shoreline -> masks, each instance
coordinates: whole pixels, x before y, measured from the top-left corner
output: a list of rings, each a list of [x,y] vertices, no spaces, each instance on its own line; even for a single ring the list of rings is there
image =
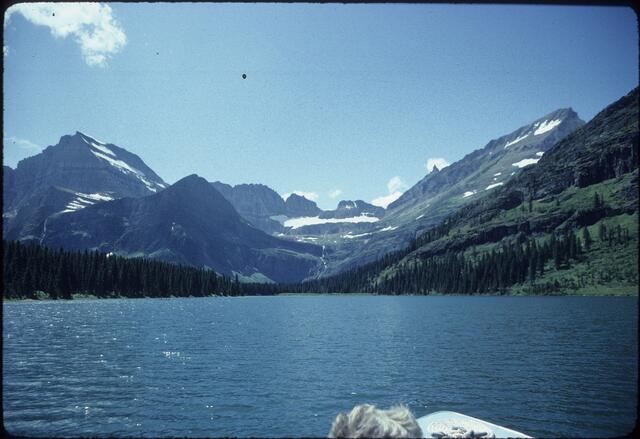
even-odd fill
[[[441,293],[419,294],[383,294],[361,293],[285,293],[262,295],[222,295],[194,296],[142,297],[132,297],[120,296],[102,297],[80,294],[74,295],[69,299],[42,297],[37,299],[29,298],[2,298],[2,302],[14,303],[56,301],[55,302],[90,301],[99,300],[126,299],[136,300],[141,299],[185,299],[208,298],[260,297],[301,297],[310,296],[314,297],[321,296],[355,296],[360,297],[364,296],[379,297],[483,297],[639,297],[638,289],[634,292],[624,293],[602,292],[571,294],[501,294],[496,293],[480,294],[447,294]]]

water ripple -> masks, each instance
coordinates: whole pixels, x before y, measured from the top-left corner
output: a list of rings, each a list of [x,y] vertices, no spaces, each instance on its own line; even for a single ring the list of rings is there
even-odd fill
[[[459,411],[538,436],[622,436],[634,426],[637,395],[637,298],[381,297],[311,297],[268,297],[3,303],[3,403],[5,427],[12,433],[33,436],[159,437],[248,436],[325,436],[336,414],[363,402],[384,406],[405,402],[418,416],[437,410]]]

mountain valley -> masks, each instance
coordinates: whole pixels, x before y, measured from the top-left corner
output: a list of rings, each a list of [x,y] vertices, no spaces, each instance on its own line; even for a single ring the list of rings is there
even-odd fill
[[[479,226],[489,236],[502,239],[525,226],[508,223],[516,218],[527,218],[528,233],[546,233],[570,221],[591,227],[604,218],[623,216],[614,221],[633,222],[634,202],[624,204],[623,192],[636,201],[632,188],[638,177],[628,169],[613,174],[622,180],[606,183],[594,176],[593,162],[581,167],[575,137],[593,138],[592,127],[603,117],[599,116],[586,125],[571,108],[557,110],[494,140],[441,170],[436,167],[385,209],[360,200],[340,200],[335,210],[323,210],[303,196],[293,193],[285,199],[270,187],[260,184],[229,185],[219,181],[210,183],[193,174],[169,186],[137,156],[115,145],[104,143],[82,133],[62,137],[57,145],[46,148],[42,153],[21,161],[15,169],[3,166],[3,232],[6,239],[74,250],[93,250],[126,257],[144,257],[209,269],[227,276],[237,276],[243,282],[292,283],[351,273],[359,267],[377,266],[392,255],[409,253],[383,269],[373,284],[386,286],[409,266],[425,258],[437,258],[448,251],[495,250],[495,245],[476,237],[449,236],[422,244],[425,236],[469,211],[475,212],[459,226],[469,234]],[[569,189],[574,183],[581,187],[595,179],[594,187],[605,184],[599,190],[610,210],[586,213],[571,210],[586,204],[584,189]],[[502,232],[484,230],[485,225],[471,226],[487,216],[489,209],[491,218]],[[570,168],[541,175],[545,170],[563,163]],[[557,182],[571,173],[577,180],[568,185]],[[544,210],[558,200],[564,200],[564,208]],[[493,207],[506,197],[511,201],[500,207]],[[609,140],[611,132],[597,134]]]

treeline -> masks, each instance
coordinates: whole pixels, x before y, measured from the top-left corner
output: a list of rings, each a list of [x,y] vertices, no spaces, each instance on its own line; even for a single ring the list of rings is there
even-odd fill
[[[378,290],[398,294],[402,292],[417,294],[425,294],[432,292],[455,294],[477,294],[506,292],[509,287],[527,282],[532,282],[544,274],[546,262],[552,260],[555,269],[566,269],[581,259],[585,250],[584,242],[572,231],[560,235],[552,234],[550,238],[540,245],[535,239],[522,237],[514,242],[504,244],[481,255],[474,255],[474,249],[469,256],[462,253],[448,253],[440,257],[413,260],[408,266],[402,267],[392,275],[385,276],[377,286]]]
[[[611,178],[618,177],[637,168],[638,162],[638,149],[639,147],[637,135],[632,140],[615,145],[611,145],[598,152],[597,160],[588,167],[583,167],[576,173],[575,182],[578,187],[585,187]]]
[[[52,249],[35,244],[24,244],[14,241],[8,242],[3,240],[3,270],[4,277],[3,298],[35,298],[48,297],[55,299],[69,299],[74,294],[83,294],[101,297],[147,297],[233,295],[240,294],[240,285],[237,279],[232,280],[208,270],[139,258],[130,259],[91,251],[78,252]]]
[[[584,260],[596,238],[605,246],[626,245],[632,240],[628,229],[620,226],[608,227],[602,222],[598,229],[598,236],[594,238],[586,226],[577,234],[575,230],[552,233],[550,237],[542,241],[520,234],[512,241],[498,246],[490,251],[477,254],[474,246],[467,252],[448,252],[441,256],[417,257],[391,271],[384,270],[406,256],[410,249],[392,254],[376,262],[331,277],[290,285],[277,285],[267,286],[269,293],[287,292],[306,293],[361,293],[384,294],[429,294],[435,292],[445,294],[485,294],[506,293],[510,287],[519,284],[528,284],[533,293],[545,294],[559,290],[562,286],[556,281],[534,282],[545,274],[545,267],[560,270],[569,269],[576,263]],[[245,289],[257,291],[260,285],[244,285]],[[444,231],[446,226],[434,233],[435,237]]]
[[[395,264],[408,254],[409,249],[392,253],[372,263],[329,277],[293,284],[246,284],[208,270],[139,258],[130,259],[96,252],[55,250],[35,244],[3,241],[4,253],[4,298],[37,298],[70,299],[74,293],[103,297],[194,297],[214,295],[266,295],[284,293],[359,293],[382,294],[489,294],[506,292],[513,285],[529,283],[532,294],[544,294],[558,290],[561,286],[556,282],[533,283],[545,273],[545,267],[563,270],[584,259],[596,239],[604,246],[627,245],[631,239],[628,229],[619,225],[610,228],[600,222],[596,238],[584,227],[578,237],[574,230],[552,233],[549,238],[541,242],[521,234],[509,243],[504,243],[488,252],[476,253],[475,246],[466,252],[448,252],[444,255],[413,259],[399,267]],[[384,272],[395,265],[395,271]]]

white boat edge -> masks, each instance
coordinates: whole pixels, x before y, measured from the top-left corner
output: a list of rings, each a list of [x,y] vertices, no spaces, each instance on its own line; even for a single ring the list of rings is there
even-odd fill
[[[428,426],[435,422],[439,422],[450,425],[455,425],[455,419],[470,421],[481,424],[491,430],[496,438],[527,438],[532,439],[532,437],[520,432],[501,426],[476,418],[456,412],[450,411],[437,411],[418,418],[417,421],[423,433],[423,437],[431,437],[427,432],[429,431]]]

